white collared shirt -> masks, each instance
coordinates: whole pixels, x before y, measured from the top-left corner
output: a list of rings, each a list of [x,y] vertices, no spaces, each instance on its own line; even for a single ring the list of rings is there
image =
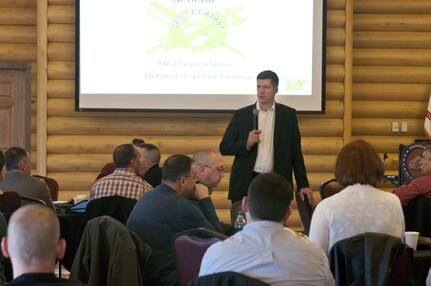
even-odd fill
[[[326,254],[315,244],[305,237],[298,236],[291,230],[283,227],[280,223],[269,221],[254,221],[248,223],[243,230],[223,241],[213,244],[206,252],[201,263],[199,276],[226,271],[235,271],[263,281],[274,286],[291,285],[321,286],[326,285],[334,285],[334,280],[331,272]]]
[[[275,101],[272,106],[266,111],[262,111],[258,103],[256,103],[256,107],[259,111],[258,118],[258,128],[261,132],[260,136],[260,140],[258,144],[258,149],[257,156],[254,168],[254,171],[258,173],[269,173],[273,171],[274,167],[274,137],[275,115]]]

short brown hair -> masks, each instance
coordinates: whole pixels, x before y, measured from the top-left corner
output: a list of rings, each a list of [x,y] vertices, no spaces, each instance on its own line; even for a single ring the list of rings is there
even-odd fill
[[[374,186],[383,178],[384,172],[384,164],[376,150],[367,142],[363,140],[355,140],[345,145],[339,153],[337,158],[334,172],[336,179],[341,185],[346,186],[352,185],[357,183],[362,184],[368,184]]]

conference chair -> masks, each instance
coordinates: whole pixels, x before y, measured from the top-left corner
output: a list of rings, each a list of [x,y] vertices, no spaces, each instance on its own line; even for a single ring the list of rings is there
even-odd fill
[[[21,199],[19,195],[15,192],[4,192],[4,193],[0,195],[0,211],[5,214],[10,214],[21,206]]]
[[[335,178],[332,178],[321,183],[320,186],[320,194],[321,200],[322,200],[331,196],[339,192],[344,189],[344,186],[340,185],[336,180]]]
[[[86,207],[85,213],[78,231],[75,235],[74,239],[68,242],[68,249],[65,256],[62,261],[62,263],[66,269],[71,269],[72,264],[74,260],[75,254],[80,242],[87,224],[91,220],[100,216],[105,215],[109,216],[116,219],[124,225],[125,225],[130,214],[133,208],[137,201],[133,199],[121,196],[116,195],[112,196],[103,197],[89,201]]]
[[[89,221],[86,227],[70,272],[70,279],[77,280],[90,286],[107,285],[116,285],[139,286],[144,285],[144,281],[146,274],[146,268],[151,251],[150,247],[136,234],[132,231],[128,230],[125,225],[113,218],[108,216],[101,216]]]
[[[311,223],[312,215],[314,210],[312,205],[311,205],[308,200],[308,196],[307,198],[306,195],[304,201],[302,201],[298,194],[296,191],[295,196],[296,200],[297,208],[299,212],[301,221],[303,228],[303,233],[308,236],[309,232]]]
[[[174,238],[174,248],[176,260],[176,267],[180,282],[180,286],[186,286],[194,278],[198,276],[202,259],[208,247],[217,242],[224,240],[227,236],[209,229],[203,228],[198,228],[177,233]]]
[[[189,286],[205,286],[209,285],[214,286],[235,286],[239,285],[246,286],[267,286],[271,285],[260,280],[245,275],[237,272],[227,271],[226,272],[222,272],[203,276],[195,278],[189,283]]]
[[[57,181],[55,179],[48,177],[37,175],[33,175],[33,177],[43,180],[47,185],[50,191],[51,198],[53,201],[57,201],[58,199],[59,186]]]
[[[46,206],[46,204],[43,200],[27,196],[21,195],[19,195],[21,200],[21,205],[27,204],[34,203]]]
[[[241,211],[242,211],[242,202],[241,200],[232,204],[230,211],[231,221],[231,223],[233,226],[237,217],[238,212]]]
[[[404,215],[405,219],[405,227],[406,231],[418,231],[420,234],[420,236],[431,237],[431,199],[424,196],[418,196],[410,201],[407,206],[403,208]]]
[[[329,259],[330,267],[336,282],[335,286],[354,285],[383,285],[400,286],[408,285],[411,269],[413,257],[413,250],[402,242],[400,238],[381,233],[374,233],[368,232],[338,241],[331,249],[329,255]]]

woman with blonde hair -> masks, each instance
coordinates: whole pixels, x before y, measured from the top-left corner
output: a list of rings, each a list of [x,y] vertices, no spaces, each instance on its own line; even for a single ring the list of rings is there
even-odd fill
[[[317,205],[312,218],[309,236],[311,240],[320,245],[325,252],[329,253],[330,249],[337,241],[366,232],[376,232],[383,233],[401,238],[404,232],[405,226],[403,213],[400,201],[394,194],[377,189],[376,185],[382,180],[384,173],[384,165],[377,152],[369,143],[363,140],[355,140],[345,145],[338,155],[334,172],[336,180],[345,188],[340,192],[322,201]]]

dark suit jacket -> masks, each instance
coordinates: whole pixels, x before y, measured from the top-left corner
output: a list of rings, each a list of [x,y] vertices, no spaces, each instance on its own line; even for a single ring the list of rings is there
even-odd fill
[[[257,155],[257,143],[249,150],[245,147],[249,132],[253,129],[253,115],[252,110],[256,107],[254,104],[235,111],[220,144],[220,152],[224,155],[235,155],[230,177],[229,190],[229,194],[228,198],[234,202],[242,199],[247,193],[248,187],[252,179],[254,167]],[[275,107],[274,148],[274,172],[283,175],[292,185],[292,170],[294,170],[296,183],[297,183],[298,189],[309,186],[301,148],[301,139],[297,121],[295,109],[276,103]]]
[[[6,192],[13,191],[17,193],[21,196],[25,196],[41,200],[45,202],[47,206],[56,211],[52,201],[49,189],[44,181],[19,171],[8,171],[5,175],[3,179],[0,183],[0,189]]]

